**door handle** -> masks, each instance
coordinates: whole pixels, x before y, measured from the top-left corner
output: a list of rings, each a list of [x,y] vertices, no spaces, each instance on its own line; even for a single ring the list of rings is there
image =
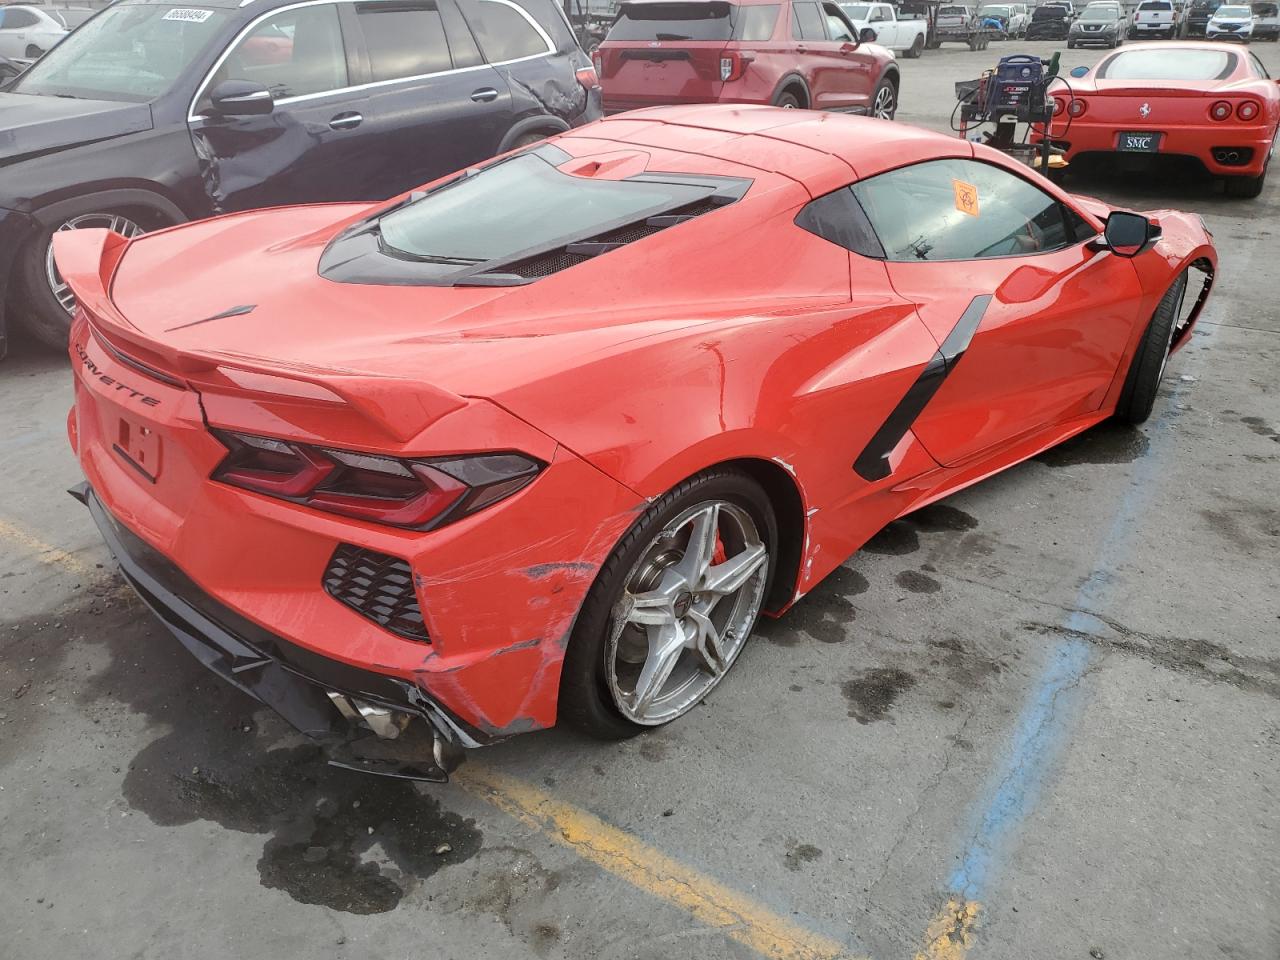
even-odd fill
[[[471,100],[477,102],[490,102],[494,101],[498,98],[499,94],[497,90],[492,88],[482,88],[475,91],[471,94]]]
[[[799,53],[806,53],[808,49],[805,45],[801,44],[796,48]]]
[[[344,112],[333,117],[329,122],[329,127],[334,130],[341,130],[352,129],[360,125],[363,119],[362,114],[355,112]]]

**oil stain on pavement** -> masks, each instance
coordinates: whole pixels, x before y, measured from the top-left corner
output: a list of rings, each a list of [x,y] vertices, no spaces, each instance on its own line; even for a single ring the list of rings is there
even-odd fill
[[[328,766],[321,750],[290,731],[252,699],[205,672],[131,596],[121,590],[107,609],[72,609],[59,619],[82,624],[88,618],[94,630],[84,633],[109,649],[109,665],[79,685],[76,697],[85,712],[100,711],[104,700],[117,701],[166,731],[143,748],[129,765],[121,787],[126,803],[158,825],[172,827],[204,820],[238,832],[268,835],[257,869],[262,886],[283,891],[297,901],[360,915],[391,911],[421,881],[445,867],[468,860],[482,848],[482,835],[473,822],[443,809],[436,798],[406,782],[366,776]],[[256,717],[272,728],[260,731]]]
[[[911,674],[897,668],[873,668],[842,684],[841,691],[848,703],[848,715],[863,725],[886,719],[890,710],[901,694],[916,685],[916,678]]]

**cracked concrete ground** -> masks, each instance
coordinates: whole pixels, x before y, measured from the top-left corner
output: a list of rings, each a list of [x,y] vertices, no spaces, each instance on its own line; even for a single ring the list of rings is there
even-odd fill
[[[1280,510],[1280,403],[1275,374],[1280,353],[1278,184],[1256,201],[1228,201],[1209,183],[1172,176],[1079,178],[1072,188],[1140,208],[1175,205],[1202,213],[1221,245],[1217,293],[1191,346],[1173,362],[1152,422],[1136,432],[1105,426],[888,529],[786,618],[766,626],[706,706],[675,726],[623,744],[596,744],[559,730],[516,739],[475,760],[584,812],[856,956],[914,958],[950,896],[952,876],[983,835],[982,815],[1005,776],[1042,769],[1015,822],[989,849],[979,909],[954,908],[981,958],[1211,958],[1274,960],[1280,956]],[[461,784],[423,789],[334,772],[268,714],[202,671],[118,584],[85,512],[61,491],[79,478],[62,434],[70,387],[64,362],[23,345],[0,369],[0,723],[0,955],[8,957],[349,957],[748,958],[753,949],[585,857],[559,832],[507,815]],[[948,48],[905,63],[901,119],[945,130],[955,80],[974,76],[1010,46],[976,54]],[[1063,652],[1080,651],[1076,670],[1047,688],[1046,671]],[[1040,750],[1013,758],[1012,747],[1028,716]],[[1252,49],[1279,74],[1278,50],[1259,44]],[[1101,54],[1072,52],[1066,65],[1094,61]],[[1045,711],[1027,711],[1048,688]]]

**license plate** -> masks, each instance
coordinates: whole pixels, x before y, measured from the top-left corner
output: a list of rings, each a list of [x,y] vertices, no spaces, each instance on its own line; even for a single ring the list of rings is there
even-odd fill
[[[116,442],[112,444],[114,452],[145,479],[151,483],[155,483],[159,476],[161,468],[161,437],[151,428],[120,417]]]
[[[1152,132],[1120,132],[1118,150],[1128,152],[1158,152],[1161,134]]]

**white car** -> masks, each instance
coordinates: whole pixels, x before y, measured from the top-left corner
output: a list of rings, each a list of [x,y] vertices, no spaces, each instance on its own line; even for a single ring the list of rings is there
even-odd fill
[[[0,56],[20,60],[33,60],[41,56],[59,42],[70,31],[56,9],[35,6],[5,5],[0,7]]]
[[[1248,43],[1252,36],[1254,17],[1251,7],[1247,5],[1222,5],[1214,12],[1206,26],[1206,40],[1233,40]]]

